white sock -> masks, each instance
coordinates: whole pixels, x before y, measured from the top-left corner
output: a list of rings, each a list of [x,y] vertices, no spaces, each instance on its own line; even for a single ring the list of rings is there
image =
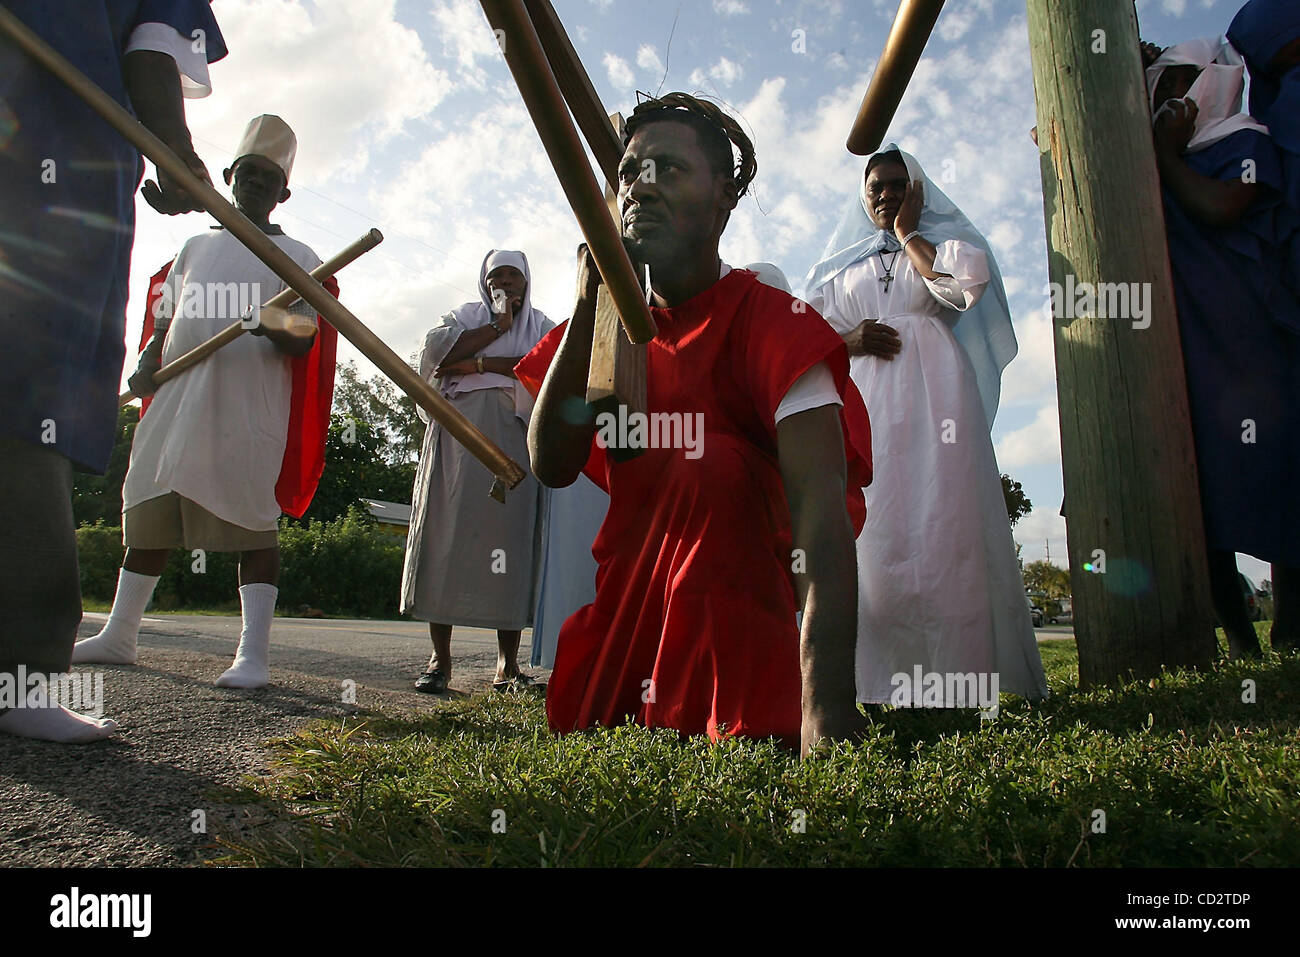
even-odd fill
[[[72,655],[72,663],[136,664],[137,659],[137,641],[140,621],[160,576],[146,576],[122,568],[112,608],[108,620],[99,633],[76,643]]]
[[[268,653],[269,649],[269,637],[278,591],[277,587],[266,583],[255,583],[239,587],[243,624],[241,636],[234,663],[216,681],[217,687],[256,688],[265,686],[269,681]]]
[[[29,694],[22,707],[13,708],[0,716],[0,732],[25,737],[64,743],[85,743],[109,737],[117,727],[117,723],[109,719],[97,719],[78,714],[51,702],[43,689],[37,687]]]

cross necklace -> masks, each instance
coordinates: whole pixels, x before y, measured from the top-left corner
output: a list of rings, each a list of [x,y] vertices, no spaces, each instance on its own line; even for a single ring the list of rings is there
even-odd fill
[[[879,278],[879,281],[884,284],[884,290],[887,295],[891,284],[895,278],[892,272],[899,254],[902,250],[894,250],[891,258],[888,264],[885,263],[885,251],[882,249],[878,251],[882,267],[885,271],[885,275]]]

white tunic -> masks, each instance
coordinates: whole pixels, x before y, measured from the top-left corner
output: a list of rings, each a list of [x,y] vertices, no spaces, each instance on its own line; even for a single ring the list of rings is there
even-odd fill
[[[159,388],[135,432],[130,463],[123,490],[124,510],[173,490],[228,522],[256,531],[274,530],[281,511],[274,495],[286,445],[292,386],[291,359],[266,338],[247,333]],[[216,230],[188,239],[175,260],[167,280],[170,290],[160,323],[172,316],[161,359],[165,365],[241,318],[241,305],[264,302],[285,287],[283,281],[225,230]],[[322,262],[305,244],[281,234],[269,237],[307,272]],[[315,313],[300,302],[294,311]]]
[[[988,262],[982,250],[956,240],[939,244],[934,269],[953,276],[930,283],[918,274],[901,251],[893,264],[894,281],[885,289],[884,267],[878,254],[853,264],[810,296],[810,303],[842,334],[873,317],[897,330],[902,348],[892,361],[872,356],[852,356],[849,370],[865,401],[870,418],[874,477],[866,492],[867,519],[857,542],[859,586],[859,632],[856,655],[858,701],[870,703],[922,703],[920,689],[894,679],[896,675],[914,676],[918,664],[923,674],[998,674],[1000,690],[1037,698],[1047,693],[989,433],[971,363],[951,331],[961,313],[977,301],[989,280]],[[977,703],[945,700],[944,706]]]

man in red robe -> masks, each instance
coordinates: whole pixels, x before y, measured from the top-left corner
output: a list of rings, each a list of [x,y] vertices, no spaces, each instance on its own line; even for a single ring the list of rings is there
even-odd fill
[[[529,431],[530,459],[536,476],[549,487],[567,487],[582,470],[610,495],[610,509],[592,549],[598,564],[596,600],[573,615],[561,630],[547,702],[549,724],[557,732],[626,721],[710,735],[775,736],[806,751],[821,738],[848,737],[858,725],[853,669],[857,602],[854,539],[863,517],[862,487],[870,482],[870,441],[865,406],[849,380],[846,349],[827,323],[805,304],[720,261],[717,247],[728,217],[756,172],[752,146],[735,121],[713,106],[682,93],[640,104],[629,121],[619,194],[624,241],[635,262],[650,267],[652,313],[660,332],[646,347],[648,412],[703,426],[687,448],[649,448],[622,462],[608,456],[598,431],[611,423],[582,414],[600,276],[584,250],[574,317],[546,337],[515,367],[519,380],[538,396]],[[795,621],[802,605],[802,635]]]

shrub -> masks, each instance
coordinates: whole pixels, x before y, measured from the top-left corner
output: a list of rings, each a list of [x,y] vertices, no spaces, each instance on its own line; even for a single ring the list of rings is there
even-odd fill
[[[81,588],[83,597],[110,602],[114,597],[119,570],[124,556],[121,527],[106,525],[101,518],[93,524],[83,524],[76,532]]]
[[[281,607],[295,609],[305,604],[320,609],[326,613],[364,617],[398,618],[398,603],[404,552],[403,541],[382,531],[372,516],[352,505],[342,518],[326,522],[312,521],[306,527],[285,522],[281,526]]]
[[[342,517],[328,522],[314,521],[304,526],[282,519],[280,527],[281,562],[279,608],[292,613],[305,604],[331,615],[398,618],[398,601],[404,552],[403,541],[382,531],[371,516],[354,506]],[[172,553],[155,592],[153,607],[161,609],[210,608],[238,609],[238,554],[209,552],[202,556],[202,574],[195,571],[197,555],[180,548]],[[102,520],[93,525],[83,525],[77,532],[83,597],[110,602],[114,596],[118,574],[124,555],[120,527],[104,525]]]

